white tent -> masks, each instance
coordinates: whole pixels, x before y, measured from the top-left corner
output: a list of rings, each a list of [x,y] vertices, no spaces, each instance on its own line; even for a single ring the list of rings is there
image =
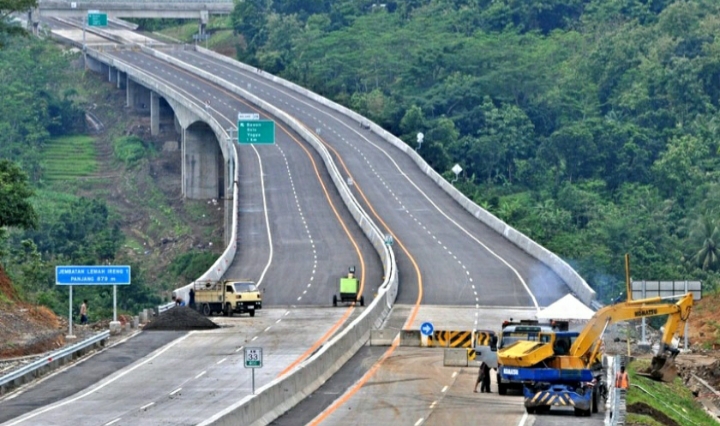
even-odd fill
[[[568,294],[546,308],[537,313],[537,319],[571,320],[577,320],[584,321],[588,320],[593,316],[595,312],[580,301],[571,294]]]

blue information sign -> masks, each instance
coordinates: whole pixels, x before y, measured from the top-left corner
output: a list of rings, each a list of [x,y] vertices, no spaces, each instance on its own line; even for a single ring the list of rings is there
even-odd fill
[[[131,282],[131,270],[130,266],[113,266],[104,265],[100,266],[56,266],[56,285],[129,285]]]
[[[430,336],[433,334],[434,330],[433,324],[429,322],[425,322],[421,325],[420,329],[421,333],[426,336]]]

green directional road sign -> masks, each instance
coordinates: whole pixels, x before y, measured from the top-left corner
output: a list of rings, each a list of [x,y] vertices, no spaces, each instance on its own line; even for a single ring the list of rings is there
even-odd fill
[[[103,13],[96,11],[88,11],[88,26],[95,27],[106,27],[108,23],[107,13]]]
[[[271,120],[238,120],[238,144],[275,144],[275,123]]]

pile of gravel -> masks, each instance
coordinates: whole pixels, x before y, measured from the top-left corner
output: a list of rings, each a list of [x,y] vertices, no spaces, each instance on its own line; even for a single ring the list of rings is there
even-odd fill
[[[175,307],[164,312],[159,316],[144,326],[144,330],[173,330],[177,331],[186,330],[198,330],[219,328],[218,325],[195,310],[188,307]]]

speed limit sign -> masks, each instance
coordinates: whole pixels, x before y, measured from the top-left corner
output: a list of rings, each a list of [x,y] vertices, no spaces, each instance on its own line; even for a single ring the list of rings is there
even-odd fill
[[[245,368],[262,368],[263,364],[263,355],[262,348],[244,348],[244,364]]]

